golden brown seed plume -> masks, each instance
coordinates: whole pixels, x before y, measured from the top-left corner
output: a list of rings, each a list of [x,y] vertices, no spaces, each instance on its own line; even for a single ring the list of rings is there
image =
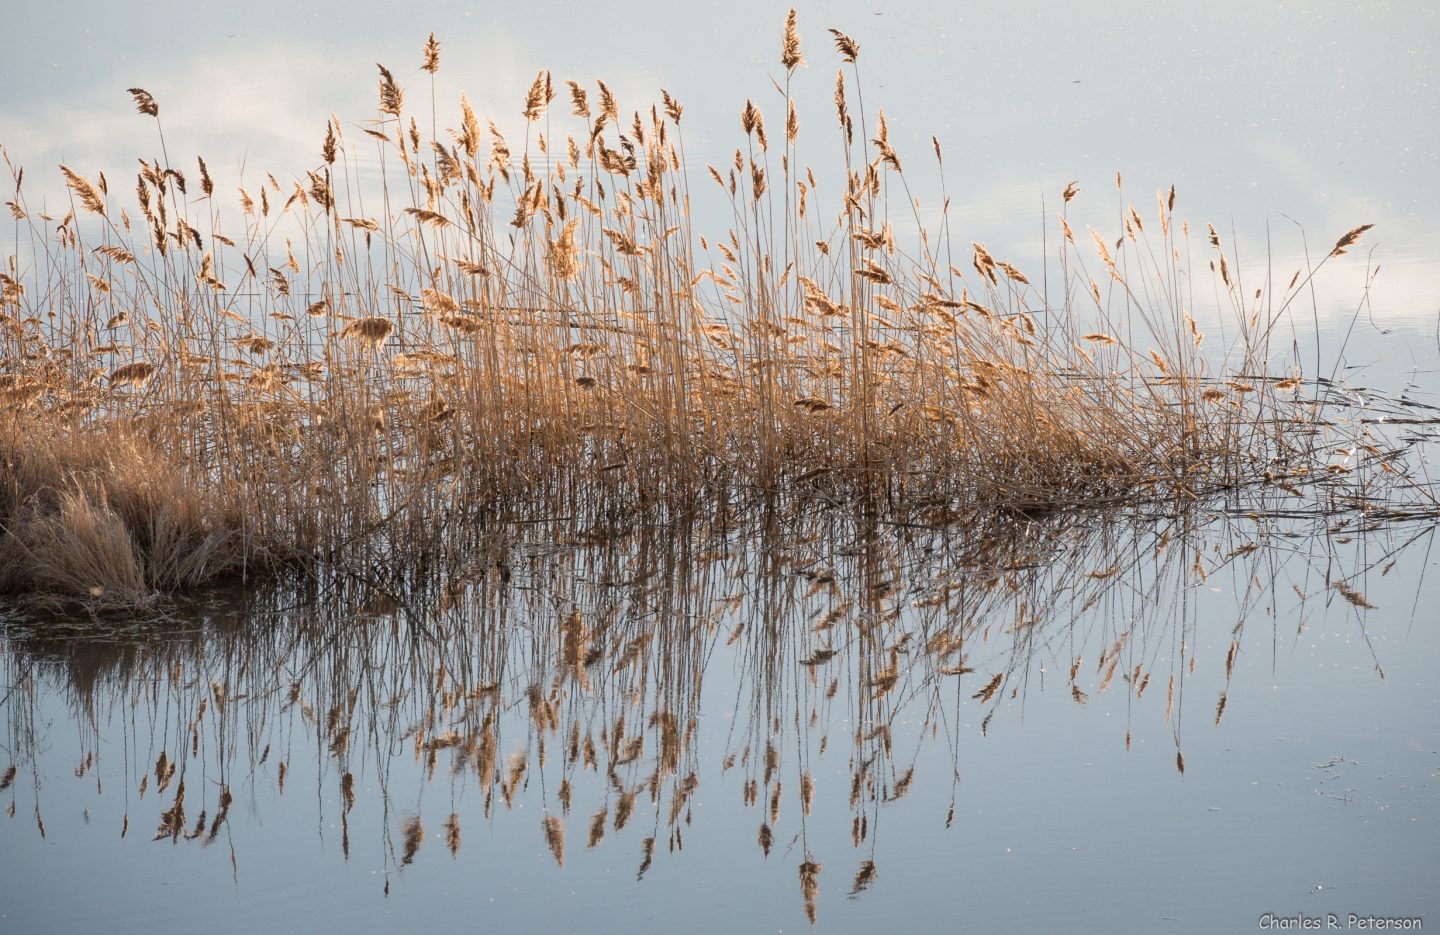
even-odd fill
[[[832,28],[828,30],[834,37],[837,49],[841,54],[844,61],[848,63],[855,63],[858,57],[860,47],[855,41],[838,30]]]
[[[680,122],[683,111],[683,106],[666,90],[662,89],[662,99],[665,111],[668,116],[677,126]]]
[[[326,164],[333,164],[337,156],[337,139],[335,133],[333,122],[327,124],[327,132],[326,137],[322,145],[322,158]]]
[[[795,9],[791,8],[787,14],[782,45],[782,53],[781,60],[788,72],[793,71],[796,66],[804,62],[800,49],[800,38],[797,27],[797,14]]]
[[[836,106],[838,120],[846,135],[847,143],[853,141],[853,133],[849,116],[844,87],[844,78],[843,71],[837,70],[834,97],[834,102]]]
[[[437,73],[440,63],[440,44],[432,31],[429,36],[423,50],[423,63],[420,69],[432,74]]]
[[[571,80],[566,82],[570,90],[572,103],[572,112],[577,116],[588,119],[591,115],[586,92],[576,81]]]
[[[551,243],[549,257],[552,269],[556,276],[561,279],[572,279],[578,275],[577,253],[574,235],[579,222],[579,218],[572,218],[564,227],[559,238]]]
[[[1373,224],[1364,224],[1346,233],[1343,237],[1339,239],[1330,254],[1333,257],[1342,255],[1347,252],[1347,248],[1357,243],[1362,235],[1367,231],[1373,227]]]
[[[108,379],[111,385],[115,387],[127,385],[142,386],[149,381],[156,369],[154,365],[147,362],[137,362],[124,365],[111,372]]]
[[[420,222],[436,227],[445,227],[452,226],[450,220],[437,212],[412,207],[404,209],[404,212],[413,216]]]
[[[543,115],[554,95],[551,82],[551,77],[548,71],[540,70],[527,94],[523,116],[530,121],[538,121]]]
[[[352,338],[362,343],[367,343],[373,346],[377,346],[388,338],[394,328],[393,324],[389,319],[378,317],[367,317],[352,321],[341,331],[340,338]]]
[[[1113,269],[1115,268],[1115,263],[1110,253],[1104,238],[1091,227],[1089,231],[1096,246],[1098,254],[1107,267]]]
[[[86,210],[102,215],[106,214],[103,198],[99,190],[94,183],[62,164],[60,168],[67,180],[67,185],[79,199]]]
[[[379,111],[399,118],[403,105],[403,92],[388,69],[376,63],[380,73],[379,96]]]
[[[614,121],[618,120],[618,103],[610,89],[603,81],[597,80],[597,85],[600,91],[601,112],[610,120]]]
[[[140,88],[131,88],[127,90],[132,96],[138,112],[143,115],[158,117],[158,105],[150,93]]]

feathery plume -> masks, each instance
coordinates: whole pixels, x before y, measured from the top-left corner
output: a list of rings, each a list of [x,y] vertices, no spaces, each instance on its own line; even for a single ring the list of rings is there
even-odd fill
[[[133,97],[137,110],[140,114],[158,118],[158,105],[149,92],[139,88],[131,88],[127,91]]]
[[[792,72],[799,64],[803,64],[804,60],[800,48],[800,38],[797,27],[797,14],[795,9],[791,8],[787,13],[782,44],[782,50],[781,61],[788,72]]]
[[[543,115],[554,95],[549,71],[541,70],[537,74],[527,94],[523,116],[530,121],[538,121]]]
[[[102,215],[106,214],[104,202],[101,193],[94,183],[62,164],[59,168],[66,178],[68,186],[80,200],[83,207],[90,212]]]
[[[400,116],[403,105],[403,91],[396,82],[390,71],[377,63],[380,74],[379,93],[379,109],[381,113],[389,114],[398,118]]]
[[[848,63],[855,63],[858,57],[860,45],[837,29],[832,28],[827,30],[833,35],[837,49],[841,53],[843,60]]]
[[[1373,224],[1364,224],[1350,231],[1339,239],[1329,255],[1334,258],[1346,253],[1348,248],[1358,242],[1362,235],[1374,226]]]
[[[440,44],[436,38],[435,34],[431,31],[423,49],[423,62],[420,69],[433,75],[438,71],[440,63]]]

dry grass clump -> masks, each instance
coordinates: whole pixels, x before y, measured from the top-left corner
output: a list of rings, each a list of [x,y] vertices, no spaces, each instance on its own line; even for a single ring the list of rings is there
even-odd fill
[[[236,509],[217,501],[216,492],[193,483],[158,450],[133,433],[121,430],[74,433],[47,422],[12,419],[0,422],[0,477],[6,485],[0,489],[0,591],[25,593],[33,603],[55,606],[75,603],[92,609],[150,607],[160,594],[191,588],[243,572],[247,564],[261,566],[267,558],[248,548]]]
[[[1181,265],[1189,226],[1173,224],[1174,190],[1149,225],[1132,206],[1118,240],[1094,235],[1098,265],[1061,215],[1060,284],[1036,283],[978,243],[964,249],[925,232],[903,244],[884,193],[905,182],[883,111],[868,131],[850,110],[859,45],[836,33],[845,71],[837,72],[838,185],[810,168],[789,84],[802,53],[793,15],[784,29],[777,135],[768,136],[763,107],[746,101],[733,160],[706,172],[733,210],[710,237],[693,220],[678,100],[624,113],[610,88],[569,83],[571,124],[555,113],[552,75],[540,72],[524,98],[524,144],[516,148],[462,98],[457,126],[424,140],[395,75],[381,68],[377,117],[352,141],[332,118],[314,170],[218,185],[201,159],[196,182],[173,164],[143,162],[129,204],[105,180],[62,166],[74,208],[58,222],[28,207],[17,168],[10,209],[31,251],[3,274],[1,428],[12,441],[6,461],[4,589],[120,605],[295,556],[382,578],[444,553],[452,531],[500,510],[587,520],[644,512],[661,519],[758,493],[795,502],[1035,508],[1152,498],[1198,497],[1245,482],[1293,450],[1284,428],[1305,419],[1289,384],[1264,374],[1274,322],[1310,279],[1264,306],[1238,294],[1221,251],[1218,270],[1241,321],[1235,365],[1247,389],[1210,378]],[[132,89],[141,114],[160,120],[153,97]],[[421,67],[433,76],[441,62],[432,36]],[[359,165],[366,152],[382,177],[377,191]]]

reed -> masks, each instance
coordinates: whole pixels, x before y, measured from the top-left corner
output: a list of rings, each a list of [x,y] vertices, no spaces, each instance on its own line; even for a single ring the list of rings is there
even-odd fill
[[[844,504],[897,515],[1194,500],[1249,484],[1310,475],[1323,461],[1298,373],[1269,373],[1269,336],[1315,270],[1263,307],[1246,305],[1212,229],[1219,276],[1242,321],[1232,373],[1211,372],[1182,286],[1189,225],[1173,223],[1174,193],[1160,195],[1154,225],[1131,205],[1118,238],[1093,232],[1093,253],[1060,217],[1061,302],[977,241],[963,270],[949,228],[900,237],[885,192],[909,190],[883,112],[856,137],[860,45],[837,31],[836,143],[813,146],[789,92],[802,41],[792,12],[780,44],[786,82],[772,107],[745,102],[734,160],[706,171],[731,207],[729,219],[694,218],[678,100],[625,110],[608,87],[569,83],[571,117],[556,115],[553,77],[542,70],[524,97],[525,141],[514,147],[462,97],[457,128],[424,139],[396,74],[381,66],[376,117],[352,138],[335,118],[326,125],[318,166],[281,179],[216,180],[200,159],[196,190],[178,163],[143,161],[131,197],[113,192],[106,176],[60,167],[73,207],[59,220],[34,211],[10,156],[17,249],[4,275],[0,330],[0,591],[97,610],[154,606],[162,595],[293,567],[385,581],[454,556],[456,532],[495,518],[574,516],[578,529],[627,515],[665,522],[695,511],[725,511],[760,495],[800,510]],[[131,89],[140,115],[161,125],[158,102],[142,89]],[[433,34],[418,66],[432,78],[441,65]],[[804,160],[831,152],[829,180]],[[1342,237],[1323,265],[1361,237],[1360,227]],[[785,126],[778,139],[766,136],[766,108]]]

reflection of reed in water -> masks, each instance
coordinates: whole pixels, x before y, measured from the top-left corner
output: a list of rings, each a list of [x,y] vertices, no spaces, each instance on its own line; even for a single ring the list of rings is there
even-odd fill
[[[101,750],[123,749],[121,835],[129,832],[131,806],[144,803],[158,839],[229,847],[238,869],[238,843],[258,831],[231,818],[237,796],[257,811],[256,777],[268,777],[282,795],[294,768],[314,765],[320,811],[337,808],[341,854],[349,859],[356,803],[372,795],[381,824],[387,880],[419,860],[426,842],[439,837],[458,860],[464,822],[499,822],[523,805],[542,810],[540,843],[563,866],[567,848],[627,839],[643,876],[660,854],[683,850],[702,782],[728,784],[753,816],[761,859],[798,853],[801,893],[812,914],[819,898],[823,859],[809,846],[808,824],[847,817],[858,858],[850,892],[859,894],[879,879],[876,832],[885,814],[916,782],[922,741],[943,739],[950,759],[950,795],[946,825],[954,819],[967,719],[986,733],[1008,705],[1041,687],[1083,706],[1108,693],[1128,694],[1126,733],[1167,725],[1181,771],[1181,702],[1196,667],[1198,604],[1186,590],[1207,575],[1230,573],[1239,586],[1232,640],[1215,666],[1215,721],[1226,715],[1230,676],[1256,611],[1276,608],[1292,578],[1303,586],[1312,561],[1269,545],[1287,520],[1243,538],[1222,519],[1123,520],[1057,513],[1041,521],[1008,512],[932,528],[846,519],[762,523],[745,533],[696,526],[675,534],[590,532],[578,545],[537,545],[538,528],[404,596],[335,592],[301,604],[197,609],[192,630],[112,627],[109,641],[55,639],[55,625],[12,626],[6,654],[6,724],[17,764],[3,775],[12,816],[27,778],[42,835],[41,705],[62,694],[88,741],[75,775],[100,781]],[[1363,613],[1362,566],[1315,600],[1337,596]],[[415,783],[450,787],[443,810],[415,807]],[[727,733],[700,726],[728,709],[736,713]],[[823,787],[842,763],[849,787]]]

